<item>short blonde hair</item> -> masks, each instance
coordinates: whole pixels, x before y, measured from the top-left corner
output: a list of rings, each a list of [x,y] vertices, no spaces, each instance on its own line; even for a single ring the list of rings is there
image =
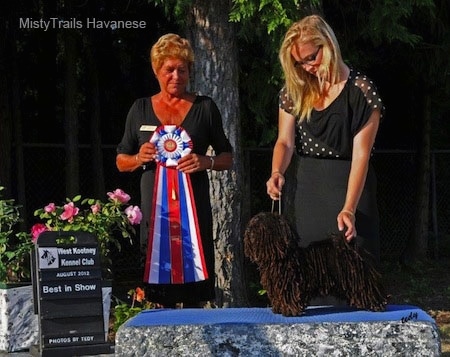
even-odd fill
[[[338,42],[333,31],[323,18],[317,15],[312,15],[306,17],[295,23],[290,27],[286,33],[279,52],[279,58],[284,73],[286,90],[288,97],[292,100],[293,106],[292,114],[298,117],[301,122],[305,119],[309,119],[315,102],[320,96],[323,90],[325,79],[334,84],[339,80],[339,64],[342,58]],[[316,73],[317,77],[302,69],[294,67],[296,61],[292,54],[292,49],[295,44],[304,44],[306,43],[313,43],[314,45],[322,47],[322,61]]]
[[[164,62],[168,58],[175,58],[180,59],[184,61],[188,64],[190,71],[194,61],[194,53],[191,46],[189,41],[176,34],[169,33],[160,37],[156,43],[152,47],[150,53],[150,60],[152,67],[155,72],[161,68]]]

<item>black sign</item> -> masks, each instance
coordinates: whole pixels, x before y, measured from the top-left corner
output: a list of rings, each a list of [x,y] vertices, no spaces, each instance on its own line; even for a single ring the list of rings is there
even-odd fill
[[[44,232],[39,237],[34,252],[34,272],[35,292],[40,324],[40,356],[50,356],[59,353],[65,354],[64,349],[70,347],[70,351],[76,350],[78,345],[82,351],[89,351],[89,346],[93,347],[91,354],[110,353],[111,347],[106,340],[106,334],[107,328],[103,314],[102,280],[101,263],[97,238],[88,232]]]

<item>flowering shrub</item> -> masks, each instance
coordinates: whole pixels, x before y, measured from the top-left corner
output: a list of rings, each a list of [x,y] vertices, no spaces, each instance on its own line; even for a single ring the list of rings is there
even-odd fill
[[[132,289],[128,291],[127,295],[130,300],[131,298],[131,305],[116,298],[117,304],[114,308],[114,318],[115,318],[113,330],[117,332],[118,328],[125,322],[136,315],[140,312],[147,309],[152,309],[161,307],[160,305],[147,301],[145,296],[145,292],[142,288],[138,287],[136,289]]]
[[[20,206],[16,204],[14,199],[0,199],[0,282],[5,283],[18,282],[28,280],[30,276],[29,261],[29,253],[33,245],[29,235],[23,232],[18,232],[14,231],[15,226],[21,221],[19,210]],[[4,187],[0,186],[0,198]]]
[[[97,237],[99,245],[100,254],[105,265],[110,266],[111,262],[109,256],[112,243],[119,251],[121,248],[120,240],[116,237],[118,232],[123,238],[129,239],[132,244],[132,235],[136,234],[134,225],[139,224],[142,218],[142,214],[139,207],[130,205],[125,208],[124,207],[130,200],[130,196],[121,189],[116,189],[115,191],[107,193],[108,198],[108,202],[103,202],[97,199],[87,198],[82,199],[82,196],[78,195],[72,199],[66,199],[65,203],[59,206],[54,203],[49,203],[46,207],[35,210],[34,215],[43,220],[43,222],[37,223],[31,228],[32,241],[36,241],[40,233],[47,231],[83,231],[92,233]]]

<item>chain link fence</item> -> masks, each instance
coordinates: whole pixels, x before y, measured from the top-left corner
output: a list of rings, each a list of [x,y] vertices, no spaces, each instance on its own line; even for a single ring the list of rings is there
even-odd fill
[[[378,200],[381,222],[381,252],[383,260],[392,261],[398,260],[405,250],[414,227],[414,210],[415,206],[417,154],[411,151],[377,151],[371,159],[378,176]],[[30,145],[24,145],[25,189],[25,217],[28,228],[37,221],[33,214],[35,209],[43,207],[50,202],[61,203],[65,200],[65,153],[63,145]],[[430,198],[429,210],[430,214],[429,239],[435,257],[447,250],[450,234],[450,150],[433,152],[431,157]],[[91,150],[89,146],[83,144],[79,149],[80,161],[80,195],[107,200],[106,192],[119,188],[130,194],[132,198],[130,203],[139,205],[139,173],[118,173],[115,164],[115,145],[104,146],[103,153],[105,184],[104,197],[95,195],[93,188],[99,169],[92,167]],[[272,153],[270,149],[244,149],[244,172],[249,175],[246,179],[250,190],[243,190],[244,202],[249,202],[251,214],[270,210],[270,201],[267,197],[265,183],[270,172]],[[142,264],[139,249],[139,237],[135,237],[136,244],[130,245],[125,243],[121,252],[117,252],[113,259],[116,278],[120,279],[128,275],[141,276],[140,268]]]

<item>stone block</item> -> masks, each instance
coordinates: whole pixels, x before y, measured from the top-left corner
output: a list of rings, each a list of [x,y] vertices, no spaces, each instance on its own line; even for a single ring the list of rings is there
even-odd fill
[[[34,312],[33,291],[32,284],[22,286],[3,286],[0,290],[0,351],[11,352],[19,351],[27,349],[38,342],[39,336],[39,328],[38,317]]]
[[[371,312],[345,308],[323,307],[309,307],[303,316],[295,317],[285,317],[275,314],[268,308],[189,309],[171,310],[172,309],[150,310],[142,312],[121,326],[116,335],[115,356],[202,356],[343,356],[440,356],[440,340],[439,331],[433,319],[418,307],[390,305],[385,312]]]

